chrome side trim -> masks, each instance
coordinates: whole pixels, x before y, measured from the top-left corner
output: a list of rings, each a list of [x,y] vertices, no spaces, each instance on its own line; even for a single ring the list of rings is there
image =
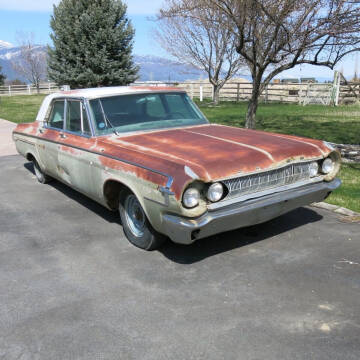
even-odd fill
[[[213,210],[221,208],[235,203],[239,203],[245,201],[249,199],[254,199],[268,195],[300,187],[305,185],[312,184],[323,181],[323,176],[319,176],[310,179],[301,181],[291,184],[278,187],[271,188],[266,190],[248,194],[226,200],[220,201],[216,203],[209,204],[207,207],[209,210]]]
[[[168,174],[152,168],[136,163],[132,161],[113,156],[109,154],[104,154],[104,153],[86,149],[66,143],[48,139],[39,137],[37,136],[14,131],[13,133],[21,136],[25,136],[56,144],[62,145],[86,152],[105,157],[115,160],[137,167],[147,170],[154,173],[158,174],[167,178],[167,182],[165,187],[159,185],[159,191],[166,195],[174,195],[174,193],[170,190],[173,183],[173,177]]]

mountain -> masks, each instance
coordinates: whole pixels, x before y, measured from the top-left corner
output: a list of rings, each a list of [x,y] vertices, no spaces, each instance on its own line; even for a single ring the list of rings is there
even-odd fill
[[[176,62],[162,57],[154,56],[146,56],[134,55],[134,62],[140,67],[139,74],[139,81],[178,81],[193,80],[201,78],[206,78],[206,74],[203,72],[193,67]],[[0,40],[0,66],[2,66],[2,71],[6,76],[8,81],[9,80],[19,79],[25,81],[23,77],[15,72],[10,63],[19,59],[20,53],[20,47],[15,46],[7,42]],[[46,52],[46,46],[38,45],[37,48],[38,51]]]

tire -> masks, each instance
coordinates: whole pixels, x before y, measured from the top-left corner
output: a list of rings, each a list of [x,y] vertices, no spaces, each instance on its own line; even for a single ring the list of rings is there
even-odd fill
[[[35,175],[39,183],[40,182],[41,184],[45,184],[51,181],[52,179],[52,178],[44,173],[35,159],[32,160],[33,164]]]
[[[128,190],[124,190],[120,193],[119,206],[119,211],[124,233],[129,242],[135,246],[145,250],[151,251],[157,249],[166,241],[166,237],[155,230],[148,220],[140,203],[134,194]]]

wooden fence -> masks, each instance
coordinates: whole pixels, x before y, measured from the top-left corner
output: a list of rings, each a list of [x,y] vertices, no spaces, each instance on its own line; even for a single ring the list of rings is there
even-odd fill
[[[260,101],[267,102],[277,102],[288,103],[309,104],[313,103],[318,104],[328,105],[333,102],[336,97],[339,103],[352,103],[360,100],[360,83],[347,82],[344,78],[336,92],[336,89],[332,83],[272,83],[267,86],[261,95]],[[190,96],[202,99],[212,99],[212,87],[208,82],[183,82],[179,83],[169,82],[137,82],[133,85],[158,86],[175,86],[185,89]],[[240,82],[228,81],[220,91],[220,99],[224,101],[246,101],[250,99],[252,88],[252,82]],[[25,95],[29,95],[38,93],[37,87],[30,85],[11,85],[7,86],[0,86],[0,96]],[[40,84],[39,93],[46,94],[56,92],[62,89],[55,84],[51,82]]]
[[[32,85],[10,85],[0,86],[0,96],[24,95],[30,95],[38,93],[44,94],[48,94],[59,91],[60,89],[55,83],[47,82],[49,83],[44,83],[40,84],[39,89]]]
[[[267,86],[261,95],[260,101],[268,102],[296,103],[301,104],[319,104],[328,105],[337,98],[339,103],[351,103],[360,100],[360,83],[347,83],[341,82],[337,95],[333,83],[272,83]],[[190,96],[202,99],[212,99],[212,86],[206,82],[183,82],[179,83],[159,82],[138,82],[134,85],[140,85],[165,86],[163,85],[176,86],[185,89]],[[252,90],[252,82],[233,82],[229,81],[220,91],[220,99],[224,101],[246,101],[250,99]]]

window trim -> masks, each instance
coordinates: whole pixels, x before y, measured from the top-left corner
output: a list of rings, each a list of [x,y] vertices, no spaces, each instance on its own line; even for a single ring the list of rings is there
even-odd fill
[[[90,116],[88,104],[87,99],[79,97],[70,97],[72,98],[64,97],[60,97],[53,99],[50,105],[51,109],[50,112],[49,117],[44,123],[44,127],[48,129],[59,131],[61,133],[65,133],[75,135],[82,137],[89,138],[94,137],[94,130],[91,116]],[[81,108],[81,123],[82,131],[81,133],[72,131],[66,129],[67,117],[68,101],[78,101],[80,104],[80,106],[83,105],[86,112],[87,117],[90,130],[90,134],[83,133],[83,114]],[[64,118],[63,129],[59,128],[53,127],[49,125],[49,120],[51,116],[54,105],[54,102],[64,101]]]

